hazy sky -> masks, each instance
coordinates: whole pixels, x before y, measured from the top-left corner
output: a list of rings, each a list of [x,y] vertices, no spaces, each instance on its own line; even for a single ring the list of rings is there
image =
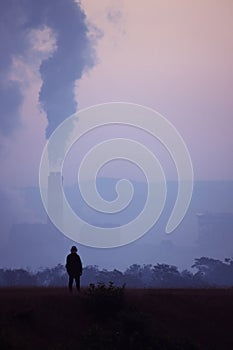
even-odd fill
[[[1,184],[7,186],[26,186],[37,185],[39,160],[45,141],[46,127],[48,135],[55,126],[59,124],[58,119],[49,130],[47,116],[53,124],[53,114],[62,108],[62,118],[68,117],[74,108],[81,108],[104,102],[115,101],[133,102],[154,108],[172,122],[184,138],[190,152],[194,166],[195,180],[233,179],[233,164],[232,160],[233,142],[232,134],[233,128],[233,4],[231,0],[216,1],[212,0],[148,0],[144,1],[132,0],[103,0],[97,1],[81,0],[81,9],[72,17],[72,5],[68,6],[67,12],[63,16],[62,1],[50,1],[48,6],[46,1],[1,1],[1,49],[3,56],[0,68],[2,103],[0,131],[1,159]],[[73,86],[77,105],[67,93]],[[63,69],[72,56],[68,64],[72,71]],[[44,103],[45,110],[40,106],[39,101]],[[69,24],[65,23],[65,18],[70,18]],[[7,10],[3,11],[7,3]]]
[[[0,200],[1,214],[0,250],[4,253],[12,223],[43,221],[39,192],[22,191],[22,187],[38,186],[40,158],[47,139],[59,124],[77,110],[105,102],[122,101],[144,105],[156,110],[170,121],[183,137],[190,153],[193,164],[195,180],[233,180],[233,164],[232,160],[233,144],[233,0],[83,0],[0,0],[0,157],[1,171]],[[166,150],[157,140],[135,128],[110,126],[91,133],[72,149],[65,163],[65,184],[74,182],[77,178],[77,166],[88,150],[97,143],[113,136],[131,138],[144,144],[157,156],[164,170],[167,179],[177,179],[176,170]],[[196,238],[197,228],[195,214],[200,211],[210,211],[225,212],[232,211],[232,187],[221,184],[219,192],[217,184],[205,191],[200,183],[194,189],[194,203],[185,224],[173,238],[184,244],[191,244]],[[100,175],[140,179],[141,172],[123,161],[116,161],[101,170]],[[140,248],[147,257],[146,248]]]

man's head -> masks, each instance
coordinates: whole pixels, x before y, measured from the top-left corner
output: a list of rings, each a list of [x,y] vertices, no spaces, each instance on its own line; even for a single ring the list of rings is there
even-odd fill
[[[70,253],[77,253],[77,247],[76,246],[72,246],[70,251],[72,252]]]

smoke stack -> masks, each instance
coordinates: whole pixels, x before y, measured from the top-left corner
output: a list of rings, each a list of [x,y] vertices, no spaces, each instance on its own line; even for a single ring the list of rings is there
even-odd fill
[[[48,218],[49,222],[51,222],[50,217],[54,219],[59,224],[59,228],[63,228],[63,190],[62,186],[63,180],[62,174],[59,172],[50,172],[49,176],[48,177],[48,212],[49,216]]]

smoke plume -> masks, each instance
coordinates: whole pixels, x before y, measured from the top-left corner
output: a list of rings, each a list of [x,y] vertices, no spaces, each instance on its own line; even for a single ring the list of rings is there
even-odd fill
[[[92,42],[89,36],[85,15],[79,3],[69,0],[1,0],[0,7],[0,28],[1,48],[0,71],[0,101],[1,107],[0,130],[3,134],[8,135],[20,123],[19,112],[19,108],[22,101],[22,94],[19,86],[17,82],[11,80],[8,76],[12,61],[15,56],[24,57],[30,48],[31,42],[28,38],[31,31],[47,27],[51,29],[56,39],[56,48],[52,55],[43,60],[40,67],[40,71],[42,79],[42,86],[39,96],[39,100],[41,105],[47,114],[48,124],[46,132],[47,139],[57,126],[77,109],[73,91],[76,80],[81,78],[83,72],[94,64],[94,52]]]

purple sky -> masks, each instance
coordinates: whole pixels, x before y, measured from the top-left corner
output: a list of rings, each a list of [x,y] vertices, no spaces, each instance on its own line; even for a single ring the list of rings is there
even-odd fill
[[[160,1],[149,0],[144,2],[132,0],[122,1],[104,0],[99,3],[88,0],[82,0],[81,5],[87,17],[86,20],[92,44],[96,50],[96,60],[94,66],[88,65],[76,80],[74,92],[79,109],[104,102],[115,101],[133,102],[154,108],[174,124],[183,137],[191,154],[196,180],[233,179],[233,165],[232,160],[233,140],[232,136],[233,126],[232,112],[233,108],[233,2],[228,0],[218,1],[205,0],[201,1]],[[38,185],[38,168],[41,154],[45,141],[45,132],[47,125],[46,113],[39,105],[39,95],[43,82],[40,70],[41,63],[53,56],[59,44],[56,31],[46,22],[40,26],[31,24],[27,31],[28,44],[23,56],[13,49],[2,84],[9,84],[9,81],[18,82],[23,99],[18,111],[18,121],[9,133],[0,132],[1,154],[1,185],[12,187]],[[75,32],[70,32],[70,36],[76,36]],[[90,59],[86,51],[86,61]],[[2,28],[7,32],[8,28]]]
[[[182,136],[189,150],[193,164],[195,180],[233,180],[233,113],[233,0],[148,0],[144,1],[134,0],[0,0],[0,104],[1,108],[0,125],[0,152],[1,172],[0,199],[1,213],[0,258],[5,249],[13,223],[32,222],[46,220],[45,211],[41,215],[39,192],[34,204],[39,208],[30,207],[32,202],[23,196],[22,187],[38,186],[39,164],[46,139],[59,124],[77,110],[101,103],[123,101],[147,106],[157,111],[169,120]],[[156,139],[132,128],[111,126],[91,133],[72,149],[65,163],[65,185],[76,182],[78,165],[88,149],[104,139],[117,136],[131,138],[144,144],[157,156],[165,172],[167,179],[176,180],[177,176],[174,165],[165,150]],[[171,237],[185,243],[195,242],[197,236],[196,213],[200,211],[232,212],[232,186],[221,187],[219,192],[209,183],[205,192],[199,183],[195,189],[195,202],[185,224],[177,234]],[[130,178],[141,181],[141,172],[121,161],[116,161],[100,170],[100,175]]]

